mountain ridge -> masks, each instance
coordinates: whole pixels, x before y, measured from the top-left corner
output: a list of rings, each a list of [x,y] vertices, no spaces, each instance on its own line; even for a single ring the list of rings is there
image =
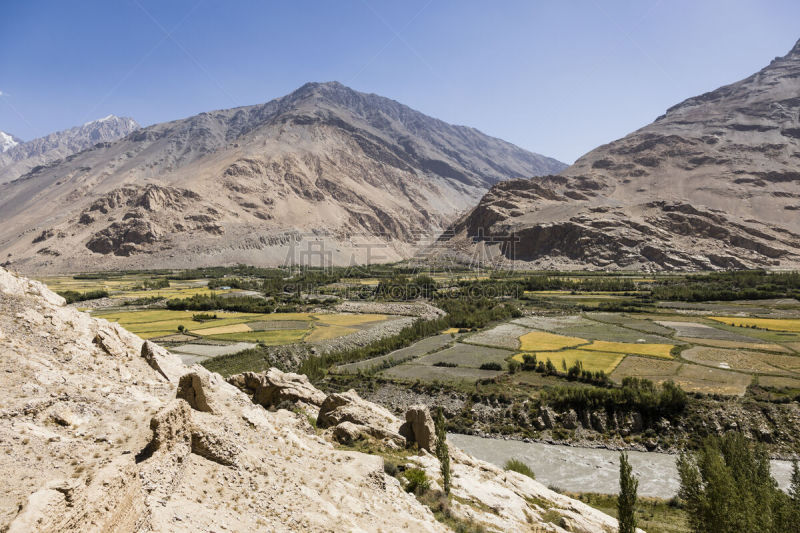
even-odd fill
[[[262,104],[208,112],[142,128],[116,141],[99,145],[52,165],[30,171],[12,183],[0,187],[0,220],[16,222],[0,232],[0,251],[16,268],[50,269],[193,266],[199,260],[217,263],[238,262],[265,265],[282,264],[295,248],[323,240],[329,263],[346,264],[364,261],[369,248],[386,250],[381,260],[390,261],[410,256],[420,238],[438,233],[454,215],[471,206],[493,184],[505,179],[560,171],[566,165],[466,127],[452,126],[384,97],[360,93],[335,82],[306,84],[292,93]],[[149,197],[174,198],[153,211],[145,208]]]
[[[454,237],[442,239],[457,256],[468,257],[488,242],[478,234],[515,234],[519,246],[489,245],[489,252],[498,261],[526,265],[533,268],[615,268],[664,270],[681,269],[695,270],[741,268],[797,268],[800,264],[800,96],[800,40],[792,50],[749,77],[675,104],[655,121],[622,138],[594,149],[556,176],[499,183],[453,227]]]
[[[102,142],[112,141],[125,136],[140,127],[136,121],[129,117],[118,117],[113,114],[102,118],[88,122],[82,125],[59,131],[25,142],[18,140],[16,144],[0,152],[0,183],[12,181],[25,174],[35,168],[52,164],[64,158],[69,157]]]

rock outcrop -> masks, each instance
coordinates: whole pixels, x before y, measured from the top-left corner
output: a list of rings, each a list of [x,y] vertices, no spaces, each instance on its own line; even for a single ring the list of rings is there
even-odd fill
[[[401,421],[385,408],[364,400],[352,389],[342,393],[334,393],[327,396],[320,406],[317,422],[317,428],[330,428],[345,423],[354,424],[364,433],[383,441],[387,444],[406,447],[407,441],[400,433]]]
[[[382,457],[340,449],[309,425],[307,417],[285,409],[268,410],[254,403],[251,396],[200,366],[185,368],[176,356],[149,347],[139,338],[121,328],[64,305],[64,301],[43,286],[0,269],[0,438],[4,453],[0,454],[0,474],[6,482],[0,496],[0,530],[12,532],[149,531],[394,531],[444,532],[448,530],[422,503],[402,490],[399,480],[385,474]],[[616,528],[615,520],[573,499],[554,493],[535,481],[479,462],[452,448],[454,516],[482,525],[488,531],[554,531],[593,532]],[[379,439],[396,435],[401,422],[383,409],[350,393],[328,396],[322,402],[321,419],[335,425],[336,440]],[[291,396],[298,401],[318,401],[323,394],[301,379],[269,371],[271,382],[286,384],[283,390],[304,390]],[[424,467],[435,481],[439,467],[429,453],[408,458],[408,462]],[[543,516],[551,517],[558,512],[559,524],[544,522]]]
[[[429,452],[434,452],[437,442],[435,426],[429,410],[425,405],[416,405],[411,407],[406,411],[405,418],[405,422],[401,427],[399,432],[406,438],[407,442],[416,444],[420,450],[425,450]]]
[[[325,398],[325,394],[314,387],[305,375],[283,372],[275,368],[271,368],[263,373],[248,372],[241,374],[234,375],[228,378],[228,382],[251,394],[254,402],[267,408],[280,405],[284,402],[300,402],[317,407],[321,406]]]

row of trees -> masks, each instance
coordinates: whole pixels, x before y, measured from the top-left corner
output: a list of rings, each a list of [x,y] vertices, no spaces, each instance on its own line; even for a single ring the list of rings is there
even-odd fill
[[[652,297],[661,300],[672,300],[693,302],[719,300],[727,301],[734,300],[795,297],[800,296],[800,272],[772,273],[761,270],[722,272],[678,278],[662,281],[652,287]]]
[[[67,291],[58,291],[59,295],[65,298],[67,304],[76,303],[74,302],[93,300],[108,297],[108,291],[103,289],[104,290],[95,290],[83,292],[69,290]]]
[[[618,388],[592,387],[557,387],[543,391],[540,398],[542,403],[550,405],[559,410],[573,409],[580,412],[602,409],[610,413],[640,412],[646,424],[661,417],[669,418],[683,412],[688,402],[687,394],[672,381],[667,381],[656,387],[651,380],[628,377],[623,379],[622,386]]]

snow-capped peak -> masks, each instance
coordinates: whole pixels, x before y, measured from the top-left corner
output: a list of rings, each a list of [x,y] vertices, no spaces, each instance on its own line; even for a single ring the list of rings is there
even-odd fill
[[[0,130],[0,153],[5,152],[10,149],[19,144],[19,141],[13,136]]]
[[[87,126],[93,124],[101,123],[116,119],[119,118],[112,114],[107,115],[107,116],[87,122],[82,126]]]

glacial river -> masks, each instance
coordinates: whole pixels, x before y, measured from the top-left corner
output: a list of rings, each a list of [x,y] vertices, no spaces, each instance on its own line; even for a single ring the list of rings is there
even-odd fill
[[[449,433],[448,439],[455,445],[475,457],[502,467],[511,458],[523,461],[534,470],[537,480],[548,486],[556,486],[564,490],[574,492],[591,492],[616,494],[618,490],[618,452],[608,450],[494,439]],[[676,494],[680,485],[675,462],[676,456],[662,453],[629,451],[628,455],[635,475],[639,478],[639,495],[658,497],[667,499]],[[788,486],[792,468],[791,462],[772,460],[771,465],[772,474],[784,491]]]

